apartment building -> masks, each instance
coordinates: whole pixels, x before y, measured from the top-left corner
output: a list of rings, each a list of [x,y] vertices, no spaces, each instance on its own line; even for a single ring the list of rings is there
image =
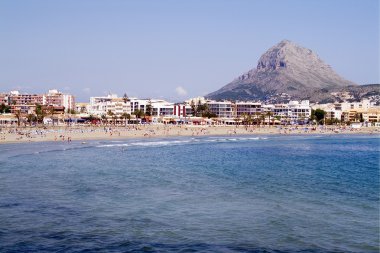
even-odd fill
[[[106,115],[110,112],[114,114],[115,115],[120,116],[125,113],[130,114],[131,114],[131,107],[130,102],[123,98],[119,98],[116,94],[110,94],[106,96],[94,97],[90,97],[90,102],[87,108],[87,110],[88,114],[95,115],[99,116]]]
[[[173,115],[177,117],[181,118],[189,116],[193,115],[192,114],[192,109],[190,105],[182,104],[174,104]]]
[[[209,111],[214,114],[221,118],[233,118],[234,116],[234,112],[233,107],[234,109],[233,103],[229,101],[215,101],[209,100],[205,103],[207,103]]]
[[[43,94],[43,99],[42,104],[48,106],[60,107],[64,107],[65,112],[70,112],[75,110],[75,99],[73,95],[68,94],[64,94],[55,89],[51,90],[49,90],[47,94]]]
[[[244,115],[255,115],[262,112],[262,104],[258,102],[252,102],[246,101],[248,102],[243,102],[239,101],[241,102],[236,102],[234,107],[236,112],[235,115],[238,117],[240,117]]]

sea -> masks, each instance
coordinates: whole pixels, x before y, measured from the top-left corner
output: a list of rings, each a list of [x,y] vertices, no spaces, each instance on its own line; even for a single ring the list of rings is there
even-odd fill
[[[380,185],[379,181],[380,141],[379,135],[307,135],[299,136],[283,135],[237,136],[222,136],[130,139],[107,141],[47,142],[0,145],[0,252],[277,252],[379,252],[379,199]]]

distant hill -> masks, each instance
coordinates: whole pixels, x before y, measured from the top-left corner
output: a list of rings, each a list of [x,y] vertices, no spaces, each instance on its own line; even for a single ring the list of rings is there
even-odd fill
[[[308,99],[312,102],[337,101],[341,99],[339,96],[343,94],[351,99],[359,99],[364,96],[376,95],[380,95],[380,85],[375,84],[360,86],[339,76],[330,66],[325,63],[311,50],[300,46],[288,40],[284,40],[271,48],[261,56],[258,62],[257,67],[240,76],[220,89],[205,96],[217,100],[223,99],[238,100],[258,100],[276,102],[283,102],[293,99],[299,100],[304,99]]]

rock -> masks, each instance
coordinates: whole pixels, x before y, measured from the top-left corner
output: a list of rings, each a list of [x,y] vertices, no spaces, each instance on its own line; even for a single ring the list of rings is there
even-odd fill
[[[308,99],[313,102],[317,102],[328,99],[336,99],[329,93],[338,91],[345,87],[345,91],[350,90],[357,90],[360,86],[339,76],[329,65],[325,63],[311,50],[300,46],[288,40],[284,40],[271,48],[260,57],[256,68],[248,71],[220,89],[205,96],[212,99],[253,100],[262,100],[275,99],[271,102],[282,102],[284,96],[280,96],[276,101],[276,94],[288,94],[285,99]],[[374,85],[371,89],[379,89],[379,86]],[[366,89],[367,93],[373,91]]]

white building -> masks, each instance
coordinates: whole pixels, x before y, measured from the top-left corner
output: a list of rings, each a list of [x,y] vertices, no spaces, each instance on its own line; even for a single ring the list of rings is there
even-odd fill
[[[209,100],[206,102],[210,113],[217,114],[217,117],[224,118],[233,118],[234,116],[233,103],[229,101],[215,101]]]
[[[254,115],[262,112],[262,104],[259,102],[249,102],[251,101],[242,102],[240,101],[235,103],[236,112],[236,116],[239,117],[243,116],[244,115]]]
[[[376,107],[367,99],[363,99],[362,101],[358,102],[348,102],[324,104],[316,104],[312,106],[312,109],[316,110],[317,109],[321,109],[325,111],[326,113],[326,119],[336,119],[341,120],[343,115],[343,113],[347,113],[351,111],[358,110],[367,111],[371,108],[372,108]]]
[[[311,108],[308,100],[305,100],[300,102],[296,101],[290,101],[288,102],[290,103],[286,104],[266,105],[270,107],[274,117],[280,117],[282,121],[286,120],[288,122],[293,124],[294,123],[304,123],[308,121],[311,115]]]
[[[66,113],[76,109],[75,106],[75,99],[73,95],[67,94],[62,93],[55,89],[53,89],[48,91],[48,93],[42,95],[43,105],[52,106],[64,107]]]
[[[149,110],[149,106],[150,108],[152,116],[173,116],[174,114],[174,103],[171,103],[161,99],[143,99],[131,98],[130,101],[131,111],[134,112],[138,110],[142,111],[143,113],[147,113],[147,107]]]
[[[200,104],[198,103],[205,104],[208,100],[204,97],[194,97],[196,98],[191,98],[185,101],[185,103],[191,105],[191,103],[194,103],[195,105]]]
[[[88,114],[96,115],[100,116],[102,115],[106,115],[110,112],[117,116],[120,116],[125,113],[130,114],[131,114],[131,107],[130,102],[123,98],[119,98],[116,94],[111,94],[107,96],[95,97],[90,97],[90,101],[87,111],[88,109]]]
[[[308,100],[304,100],[300,102],[296,101],[290,101],[288,105],[289,105],[290,113],[290,118],[292,122],[296,123],[303,122],[307,122],[311,115],[311,108]]]
[[[175,104],[174,106],[173,115],[179,118],[183,118],[192,115],[192,109],[190,105],[182,104]]]

